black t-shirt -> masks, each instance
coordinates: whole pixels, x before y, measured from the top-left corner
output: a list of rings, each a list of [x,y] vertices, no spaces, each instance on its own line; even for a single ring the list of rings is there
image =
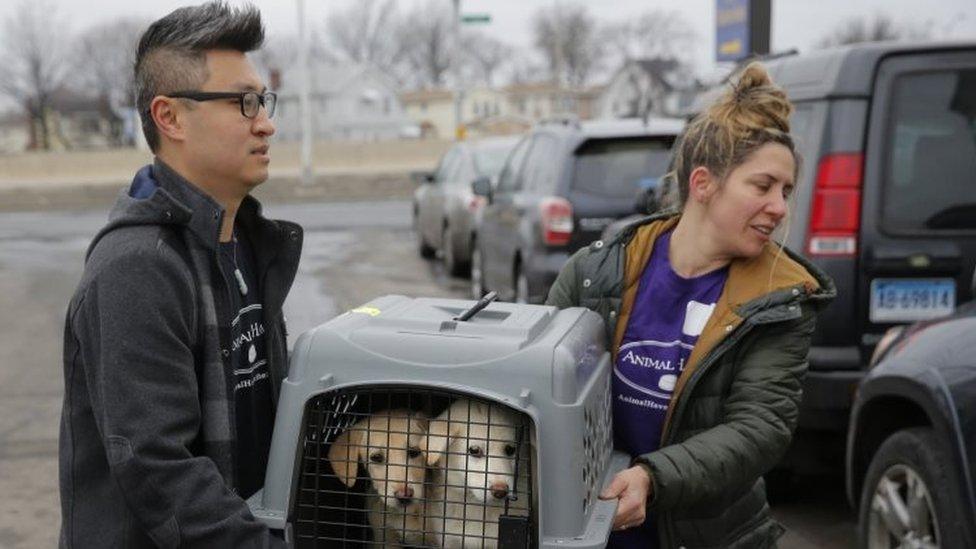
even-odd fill
[[[237,445],[236,449],[237,489],[239,495],[246,499],[263,486],[274,420],[265,337],[265,327],[260,293],[255,273],[255,263],[249,243],[241,232],[235,231],[235,240],[220,244],[220,262],[229,287],[231,319],[221,319],[221,325],[230,336],[230,365],[234,370],[232,391],[236,414]],[[236,272],[240,273],[240,281]]]

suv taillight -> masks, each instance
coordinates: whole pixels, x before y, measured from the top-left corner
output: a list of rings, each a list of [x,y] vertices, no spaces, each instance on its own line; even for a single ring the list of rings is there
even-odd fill
[[[813,256],[852,256],[856,253],[860,222],[860,211],[863,159],[863,153],[838,153],[827,155],[821,158],[818,168],[811,208],[809,230],[806,241],[806,254]]]
[[[568,244],[573,231],[573,212],[571,203],[567,199],[556,197],[547,197],[542,200],[539,206],[540,210],[543,241],[546,245],[559,246]]]

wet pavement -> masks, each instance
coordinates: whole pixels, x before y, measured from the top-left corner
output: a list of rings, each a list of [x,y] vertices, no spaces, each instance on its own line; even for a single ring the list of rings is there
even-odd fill
[[[106,219],[106,211],[6,213],[0,217],[0,472],[0,548],[25,549],[56,546],[60,519],[57,486],[57,439],[63,389],[61,355],[64,312],[82,270],[85,248]],[[420,260],[410,226],[410,203],[390,202],[275,204],[266,207],[266,215],[294,220],[305,227],[305,247],[296,282],[285,305],[292,341],[304,331],[375,297],[393,293],[411,296],[467,297],[467,281],[447,277],[438,263]],[[774,505],[774,513],[791,531],[780,541],[783,549],[853,548],[853,526],[838,479],[801,482],[792,501]]]

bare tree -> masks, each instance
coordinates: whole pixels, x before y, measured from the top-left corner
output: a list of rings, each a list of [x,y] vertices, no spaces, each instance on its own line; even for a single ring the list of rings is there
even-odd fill
[[[448,4],[438,0],[429,0],[425,3],[418,5],[406,15],[397,32],[397,42],[404,53],[404,61],[399,65],[401,70],[400,79],[411,85],[425,87],[437,87],[445,85],[447,73],[451,65],[451,53],[453,48],[452,23],[452,13]]]
[[[462,47],[466,61],[465,66],[474,68],[476,79],[489,87],[493,86],[496,74],[512,57],[513,49],[508,45],[481,32],[467,32],[462,37]]]
[[[357,63],[370,64],[384,71],[392,69],[400,57],[401,50],[396,40],[391,40],[395,35],[399,17],[394,0],[357,0],[346,9],[333,13],[326,21],[326,39],[329,46]]]
[[[878,13],[872,18],[853,18],[845,21],[818,41],[816,45],[821,48],[858,43],[905,39],[923,39],[928,37],[930,33],[928,27],[920,27],[908,25],[898,26],[890,16]]]
[[[24,0],[3,23],[3,31],[0,40],[0,56],[7,73],[0,81],[0,89],[24,109],[30,121],[30,139],[32,148],[49,149],[51,144],[47,115],[53,93],[64,80],[64,48],[63,37],[67,35],[68,25],[57,13],[55,7],[46,1],[37,2]]]
[[[556,6],[540,8],[535,14],[533,21],[534,45],[546,57],[552,79],[574,85],[583,85],[597,65],[602,53],[602,45],[598,39],[596,21],[586,8],[580,5],[562,6]]]
[[[105,118],[111,121],[110,138],[116,146],[123,145],[124,124],[122,108],[133,108],[135,103],[134,74],[135,54],[139,38],[150,22],[136,18],[120,18],[110,21],[96,24],[82,31],[73,41],[73,78],[70,86],[85,95],[97,97]]]
[[[675,11],[654,10],[644,13],[635,19],[629,19],[607,24],[600,31],[601,41],[608,45],[608,54],[617,57],[621,64],[635,59],[648,58],[671,59],[679,60],[685,64],[691,65],[696,44],[697,35],[687,20]]]

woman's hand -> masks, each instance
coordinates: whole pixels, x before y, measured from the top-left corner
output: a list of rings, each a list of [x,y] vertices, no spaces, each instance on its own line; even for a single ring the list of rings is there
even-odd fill
[[[634,466],[619,473],[614,477],[610,484],[600,495],[600,499],[619,499],[613,524],[613,530],[622,530],[643,524],[646,517],[646,506],[651,489],[651,483],[647,471],[641,466]]]

